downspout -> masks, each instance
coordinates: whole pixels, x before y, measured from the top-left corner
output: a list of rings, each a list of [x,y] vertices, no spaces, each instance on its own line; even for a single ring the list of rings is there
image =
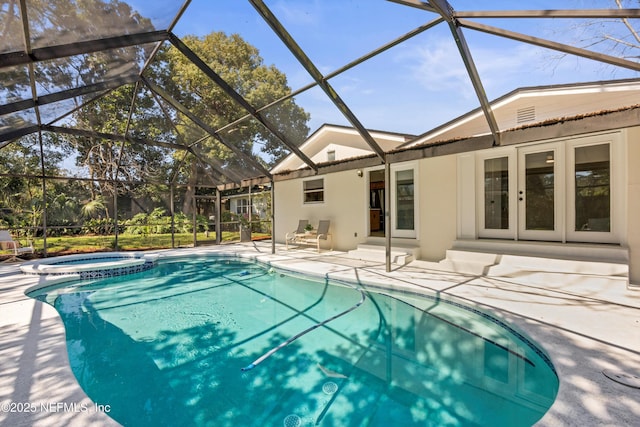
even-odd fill
[[[40,130],[38,133],[40,154],[41,164],[41,182],[43,194],[43,204],[44,202],[42,219],[43,233],[43,251],[44,257],[47,257],[47,205],[48,207],[47,198],[45,172],[44,154],[43,147],[42,137],[42,133]],[[34,231],[34,239],[35,237],[35,229]]]
[[[174,186],[173,182],[171,183],[170,184],[170,203],[171,225],[171,246],[173,250],[175,247],[175,217],[174,194]]]
[[[385,266],[386,272],[391,272],[391,212],[390,208],[391,202],[390,192],[391,188],[391,180],[390,163],[386,160],[384,172],[385,178],[385,192],[384,199],[385,209],[384,213],[385,225]]]
[[[117,252],[119,246],[118,241],[119,234],[118,231],[118,202],[117,204],[118,197],[118,193],[117,195],[118,190],[117,185],[118,187],[118,182],[117,180],[113,182],[114,190],[113,202],[114,204],[114,226],[115,244],[114,248]]]
[[[221,192],[216,186],[215,214],[215,219],[216,241],[216,245],[220,245],[222,240],[221,239],[222,234],[221,227]]]
[[[271,253],[274,254],[276,253],[275,234],[275,182],[273,178],[271,180],[271,217],[271,242],[272,244]]]
[[[192,206],[193,234],[193,248],[197,247],[197,211],[196,213],[197,206],[195,190],[194,188],[194,196],[192,199]]]

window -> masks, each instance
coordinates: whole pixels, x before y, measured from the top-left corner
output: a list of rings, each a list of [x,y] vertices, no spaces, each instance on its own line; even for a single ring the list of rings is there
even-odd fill
[[[335,161],[336,159],[336,155],[335,150],[331,150],[327,151],[327,161],[330,162]]]
[[[251,210],[251,206],[248,199],[239,199],[237,200],[236,209],[236,214],[241,215],[248,215]]]
[[[303,182],[303,203],[322,203],[324,200],[324,185],[322,177],[321,179],[308,180]]]

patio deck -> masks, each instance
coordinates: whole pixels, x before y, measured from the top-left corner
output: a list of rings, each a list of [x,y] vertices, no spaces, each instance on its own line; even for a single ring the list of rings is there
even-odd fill
[[[428,269],[429,264],[415,261],[386,274],[383,264],[355,260],[340,252],[302,250],[284,251],[280,246],[274,256],[269,242],[254,242],[249,244],[226,245],[213,247],[164,251],[168,253],[189,253],[232,252],[265,261],[286,269],[321,274],[334,278],[383,283],[390,286],[441,292],[491,309],[501,317],[518,326],[544,347],[551,358],[560,377],[559,393],[551,409],[537,425],[542,426],[612,426],[635,425],[640,417],[640,388],[632,388],[613,381],[603,375],[603,370],[613,370],[640,378],[640,289],[627,288],[625,282],[619,278],[594,277],[589,275],[548,273],[524,274],[508,278],[464,274]],[[25,426],[102,426],[119,425],[94,406],[78,385],[69,367],[64,338],[64,328],[54,308],[24,296],[24,291],[37,283],[38,277],[22,275],[16,265],[0,265],[0,425]],[[32,410],[6,411],[10,403],[27,403]]]

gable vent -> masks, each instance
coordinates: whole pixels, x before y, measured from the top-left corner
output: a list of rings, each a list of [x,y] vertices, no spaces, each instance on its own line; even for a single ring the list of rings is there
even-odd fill
[[[520,109],[517,110],[517,122],[518,124],[528,122],[535,120],[535,107],[533,106],[532,106]]]

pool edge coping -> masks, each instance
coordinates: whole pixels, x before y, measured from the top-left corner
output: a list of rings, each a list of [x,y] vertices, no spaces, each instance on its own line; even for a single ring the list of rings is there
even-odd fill
[[[606,379],[602,373],[601,365],[605,363],[629,361],[625,366],[640,370],[640,342],[633,342],[627,347],[621,348],[613,338],[608,342],[608,337],[596,333],[587,335],[531,317],[526,310],[502,308],[478,298],[469,300],[479,305],[498,312],[509,322],[515,324],[538,342],[542,342],[541,338],[552,337],[556,342],[545,342],[545,348],[557,369],[560,377],[560,387],[556,400],[550,409],[536,425],[541,426],[624,425],[628,425],[640,415],[640,390],[629,388]],[[159,254],[178,251],[183,255],[226,252],[231,251],[237,256],[244,256],[237,251],[245,251],[248,257],[263,257],[270,259],[283,257],[293,259],[283,250],[273,255],[252,245],[226,245],[221,247],[171,250],[152,252]],[[19,321],[39,302],[24,296],[24,289],[33,286],[33,277],[24,276],[25,284],[9,283],[4,290],[23,289],[19,294],[15,291],[13,301],[0,301],[6,308],[14,304],[24,312],[18,314],[13,325],[21,325],[25,330],[29,328],[29,321]],[[60,417],[53,415],[33,425],[42,426],[60,425]],[[624,295],[633,305],[633,314],[640,312],[640,304],[633,298],[640,296],[631,291]],[[68,380],[69,375],[79,392],[83,393],[72,374],[67,360],[66,372],[58,374],[59,378]],[[44,387],[43,382],[47,377],[37,371],[33,377],[33,388]],[[71,419],[69,425],[89,425],[89,419],[78,413],[78,419]],[[0,282],[17,275],[22,276],[16,267],[14,272],[0,274]],[[64,327],[54,308],[58,333],[64,338]],[[566,352],[576,353],[576,360],[566,363]],[[617,314],[611,310],[604,315],[609,323]],[[612,356],[598,364],[594,356]],[[308,253],[303,256],[317,258],[317,253]],[[109,425],[118,425],[111,418],[107,417]],[[460,299],[460,293],[445,292]],[[54,399],[57,391],[47,389]],[[591,392],[585,392],[586,385],[592,387]],[[620,303],[611,300],[612,308]],[[63,352],[66,359],[66,351],[63,345]],[[469,301],[463,293],[462,298]],[[305,258],[300,254],[300,261]],[[623,400],[624,405],[618,404]],[[604,321],[598,319],[593,322]],[[65,396],[58,396],[63,400]]]

